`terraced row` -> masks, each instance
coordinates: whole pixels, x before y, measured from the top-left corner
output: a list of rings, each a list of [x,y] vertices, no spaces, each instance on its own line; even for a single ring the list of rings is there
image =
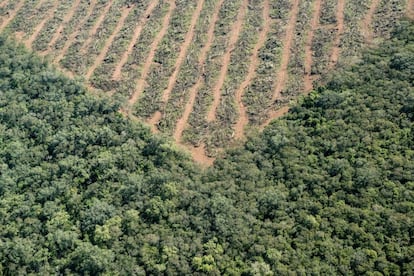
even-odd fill
[[[364,46],[386,36],[391,25],[408,10],[407,14],[412,16],[412,1],[358,0],[236,0],[232,1],[216,0],[148,0],[136,1],[126,0],[92,1],[21,0],[0,2],[0,31],[12,35],[71,75],[82,77],[90,87],[111,95],[124,102],[123,110],[130,116],[138,117],[148,122],[154,129],[172,135],[177,142],[189,145],[198,156],[205,148],[210,156],[216,155],[220,148],[244,136],[244,130],[250,126],[263,126],[287,111],[287,104],[299,95],[310,91],[315,81],[322,81],[333,67],[357,60],[359,50]]]

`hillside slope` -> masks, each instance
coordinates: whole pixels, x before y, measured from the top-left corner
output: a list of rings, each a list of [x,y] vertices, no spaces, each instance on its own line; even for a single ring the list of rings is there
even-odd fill
[[[283,118],[272,123],[262,134],[249,138],[244,147],[229,151],[225,158],[217,160],[214,167],[202,171],[191,163],[189,157],[176,149],[171,142],[152,136],[150,130],[124,118],[117,111],[119,107],[106,99],[92,97],[77,83],[62,76],[21,47],[0,38],[0,270],[4,275],[43,274],[68,274],[173,275],[204,274],[255,275],[320,274],[324,275],[355,274],[413,275],[414,269],[413,241],[414,217],[414,23],[401,22],[390,40],[382,45],[381,49],[367,51],[358,65],[341,71],[324,87],[306,97]]]
[[[215,156],[220,149],[244,137],[244,130],[250,126],[262,126],[279,116],[290,101],[312,90],[313,82],[323,78],[333,69],[358,60],[359,52],[364,46],[378,43],[387,38],[397,19],[406,14],[412,14],[412,3],[405,0],[311,0],[259,0],[255,1],[241,0],[226,1],[220,0],[203,1],[185,0],[181,1],[165,0],[58,1],[54,0],[5,0],[0,3],[0,32],[16,37],[27,46],[54,63],[69,75],[82,77],[88,87],[123,100],[123,110],[132,117],[137,117],[151,125],[153,129],[170,135],[178,142],[199,153],[205,147],[208,155]]]

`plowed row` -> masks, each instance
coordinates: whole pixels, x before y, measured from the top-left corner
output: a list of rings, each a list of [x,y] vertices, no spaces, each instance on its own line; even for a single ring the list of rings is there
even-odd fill
[[[28,47],[46,57],[69,74],[84,78],[87,85],[124,101],[124,113],[148,122],[154,130],[170,134],[178,143],[186,145],[201,162],[212,162],[205,155],[213,156],[235,140],[243,138],[246,128],[261,127],[288,111],[288,103],[299,95],[310,92],[315,81],[323,81],[325,77],[334,67],[353,61],[361,48],[386,37],[396,18],[406,15],[412,17],[413,1],[396,1],[374,0],[361,2],[356,0],[260,0],[256,1],[242,0],[227,1],[221,0],[181,0],[137,1],[123,0],[97,1],[18,0],[14,1],[0,1],[0,31],[21,40]]]

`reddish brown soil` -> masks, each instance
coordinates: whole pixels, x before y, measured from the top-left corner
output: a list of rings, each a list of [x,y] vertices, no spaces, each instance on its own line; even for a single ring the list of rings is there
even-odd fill
[[[293,2],[291,14],[288,24],[286,28],[286,32],[284,40],[284,46],[282,51],[281,62],[279,70],[277,77],[277,83],[274,89],[272,100],[273,102],[280,97],[280,94],[285,84],[287,78],[288,72],[287,73],[288,66],[294,34],[296,26],[297,17],[299,9],[299,0],[294,0]]]
[[[182,65],[185,60],[189,46],[190,46],[194,36],[194,29],[196,25],[202,10],[204,4],[204,0],[198,1],[196,9],[192,17],[189,30],[186,35],[183,43],[181,46],[180,53],[175,64],[175,69],[169,80],[167,88],[163,93],[162,100],[164,103],[168,102],[169,97],[177,79],[177,77]]]
[[[279,110],[273,111],[269,114],[269,118],[263,123],[260,125],[260,129],[262,130],[272,121],[283,116],[284,115],[289,111],[289,107],[287,106],[280,108]]]
[[[337,19],[337,31],[335,40],[330,59],[330,68],[332,68],[337,64],[340,53],[340,43],[341,39],[344,29],[344,18],[345,0],[338,0],[336,17]]]
[[[230,64],[231,54],[235,48],[237,41],[242,30],[244,18],[247,12],[248,4],[248,0],[244,0],[241,5],[239,11],[236,21],[231,28],[229,40],[227,49],[223,57],[223,61],[218,80],[213,90],[213,102],[207,115],[207,121],[210,122],[215,120],[217,107],[219,106],[221,97],[221,90],[223,86],[224,82],[226,78],[229,64]]]
[[[153,62],[154,57],[159,44],[165,35],[168,29],[171,17],[176,6],[174,1],[170,1],[169,9],[163,21],[162,27],[150,47],[150,51],[149,52],[145,63],[142,69],[141,77],[137,82],[135,91],[131,97],[130,96],[129,102],[130,106],[133,106],[143,91],[146,83],[145,80]]]
[[[380,0],[372,0],[370,6],[370,7],[361,25],[363,34],[365,38],[365,42],[369,44],[370,43],[372,42],[373,38],[372,26],[371,26],[374,14],[379,4]]]
[[[45,18],[36,26],[33,33],[25,43],[26,47],[30,49],[32,44],[35,40],[39,34],[43,29],[46,23],[51,19],[52,19],[59,4],[59,1],[56,1],[54,4],[48,11]]]
[[[259,34],[257,42],[253,50],[251,58],[247,76],[240,86],[236,92],[236,100],[238,104],[239,108],[239,119],[234,127],[235,135],[235,139],[241,139],[244,134],[244,128],[248,123],[249,121],[244,104],[243,105],[242,97],[245,90],[249,85],[255,76],[259,61],[258,57],[259,51],[264,45],[266,41],[268,33],[270,29],[271,22],[270,13],[269,0],[264,0],[263,5],[263,25],[262,29]]]
[[[196,9],[192,17],[189,30],[186,35],[183,43],[181,47],[180,53],[175,64],[175,69],[169,80],[167,88],[164,92],[162,96],[162,100],[166,105],[176,82],[178,74],[181,68],[183,62],[184,62],[187,55],[187,51],[193,39],[194,35],[194,29],[197,23],[199,17],[201,13],[202,8],[204,4],[204,0],[198,1]],[[159,124],[159,120],[153,120],[154,127]],[[161,115],[157,118],[161,119]]]
[[[61,23],[57,29],[56,30],[53,36],[48,45],[48,48],[44,54],[48,54],[50,50],[56,42],[60,36],[66,24],[70,21],[73,16],[79,5],[81,0],[76,0],[73,4],[71,8],[68,12],[64,17]]]
[[[2,32],[7,25],[12,21],[18,12],[23,6],[25,1],[24,0],[20,0],[17,5],[16,5],[12,11],[10,11],[7,18],[4,18],[0,26],[0,32]]]
[[[102,24],[113,3],[113,0],[110,0],[101,14],[90,31],[89,31],[87,40],[83,43],[83,45],[81,49],[82,54],[86,54],[88,50],[89,46],[92,42],[99,28]]]
[[[192,111],[198,91],[201,86],[203,82],[203,77],[200,75],[196,83],[190,90],[189,95],[189,99],[186,105],[182,117],[178,121],[175,129],[174,136],[175,141],[180,142],[182,134],[187,124],[187,122]],[[207,57],[208,52],[209,52],[213,42],[215,25],[218,20],[220,9],[223,4],[224,0],[220,0],[217,4],[213,13],[212,18],[209,25],[207,35],[207,40],[204,46],[201,50],[199,58],[199,66],[203,67]]]
[[[93,73],[96,69],[103,61],[107,55],[108,51],[112,44],[116,36],[121,30],[123,26],[126,19],[131,11],[134,7],[134,5],[130,5],[129,7],[124,8],[121,14],[121,16],[114,30],[111,35],[106,41],[104,46],[101,50],[98,56],[95,60],[93,64],[88,70],[85,76],[86,79],[89,80]]]
[[[305,93],[307,93],[313,89],[313,80],[311,74],[311,68],[313,61],[313,56],[312,45],[314,36],[314,32],[318,27],[321,8],[321,0],[315,0],[314,5],[313,16],[311,21],[311,25],[309,31],[306,41],[305,48],[305,61],[304,66],[305,72],[304,83],[304,87]]]
[[[413,20],[414,20],[414,0],[408,0],[407,3],[407,8],[406,8],[407,10],[406,15],[407,13],[407,17]]]
[[[78,34],[91,15],[96,5],[96,0],[91,0],[86,16],[79,22],[78,26],[74,32],[70,35],[68,39],[65,43],[59,55],[54,59],[54,63],[58,65],[59,62],[65,55],[70,46],[74,43]]]
[[[113,75],[113,79],[116,80],[121,80],[122,76],[122,69],[126,62],[127,62],[128,58],[132,52],[134,47],[137,42],[139,38],[143,28],[149,19],[158,2],[157,0],[153,0],[149,5],[140,20],[136,28],[135,28],[133,36],[129,44],[127,49],[122,56],[122,57],[119,62],[116,66]]]

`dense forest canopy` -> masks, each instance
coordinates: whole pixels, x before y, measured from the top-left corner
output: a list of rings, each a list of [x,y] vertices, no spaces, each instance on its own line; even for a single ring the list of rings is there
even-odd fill
[[[151,135],[149,129],[124,118],[118,112],[119,106],[106,99],[90,95],[75,81],[67,79],[21,47],[4,38],[0,39],[0,271],[7,275],[30,274],[136,275],[153,274],[205,274],[252,275],[321,274],[414,275],[414,89],[414,23],[402,21],[394,32],[393,38],[383,44],[380,49],[367,51],[358,64],[335,74],[327,84],[305,98],[283,118],[274,122],[260,134],[251,135],[243,147],[230,150],[209,169],[201,170],[169,140]]]

